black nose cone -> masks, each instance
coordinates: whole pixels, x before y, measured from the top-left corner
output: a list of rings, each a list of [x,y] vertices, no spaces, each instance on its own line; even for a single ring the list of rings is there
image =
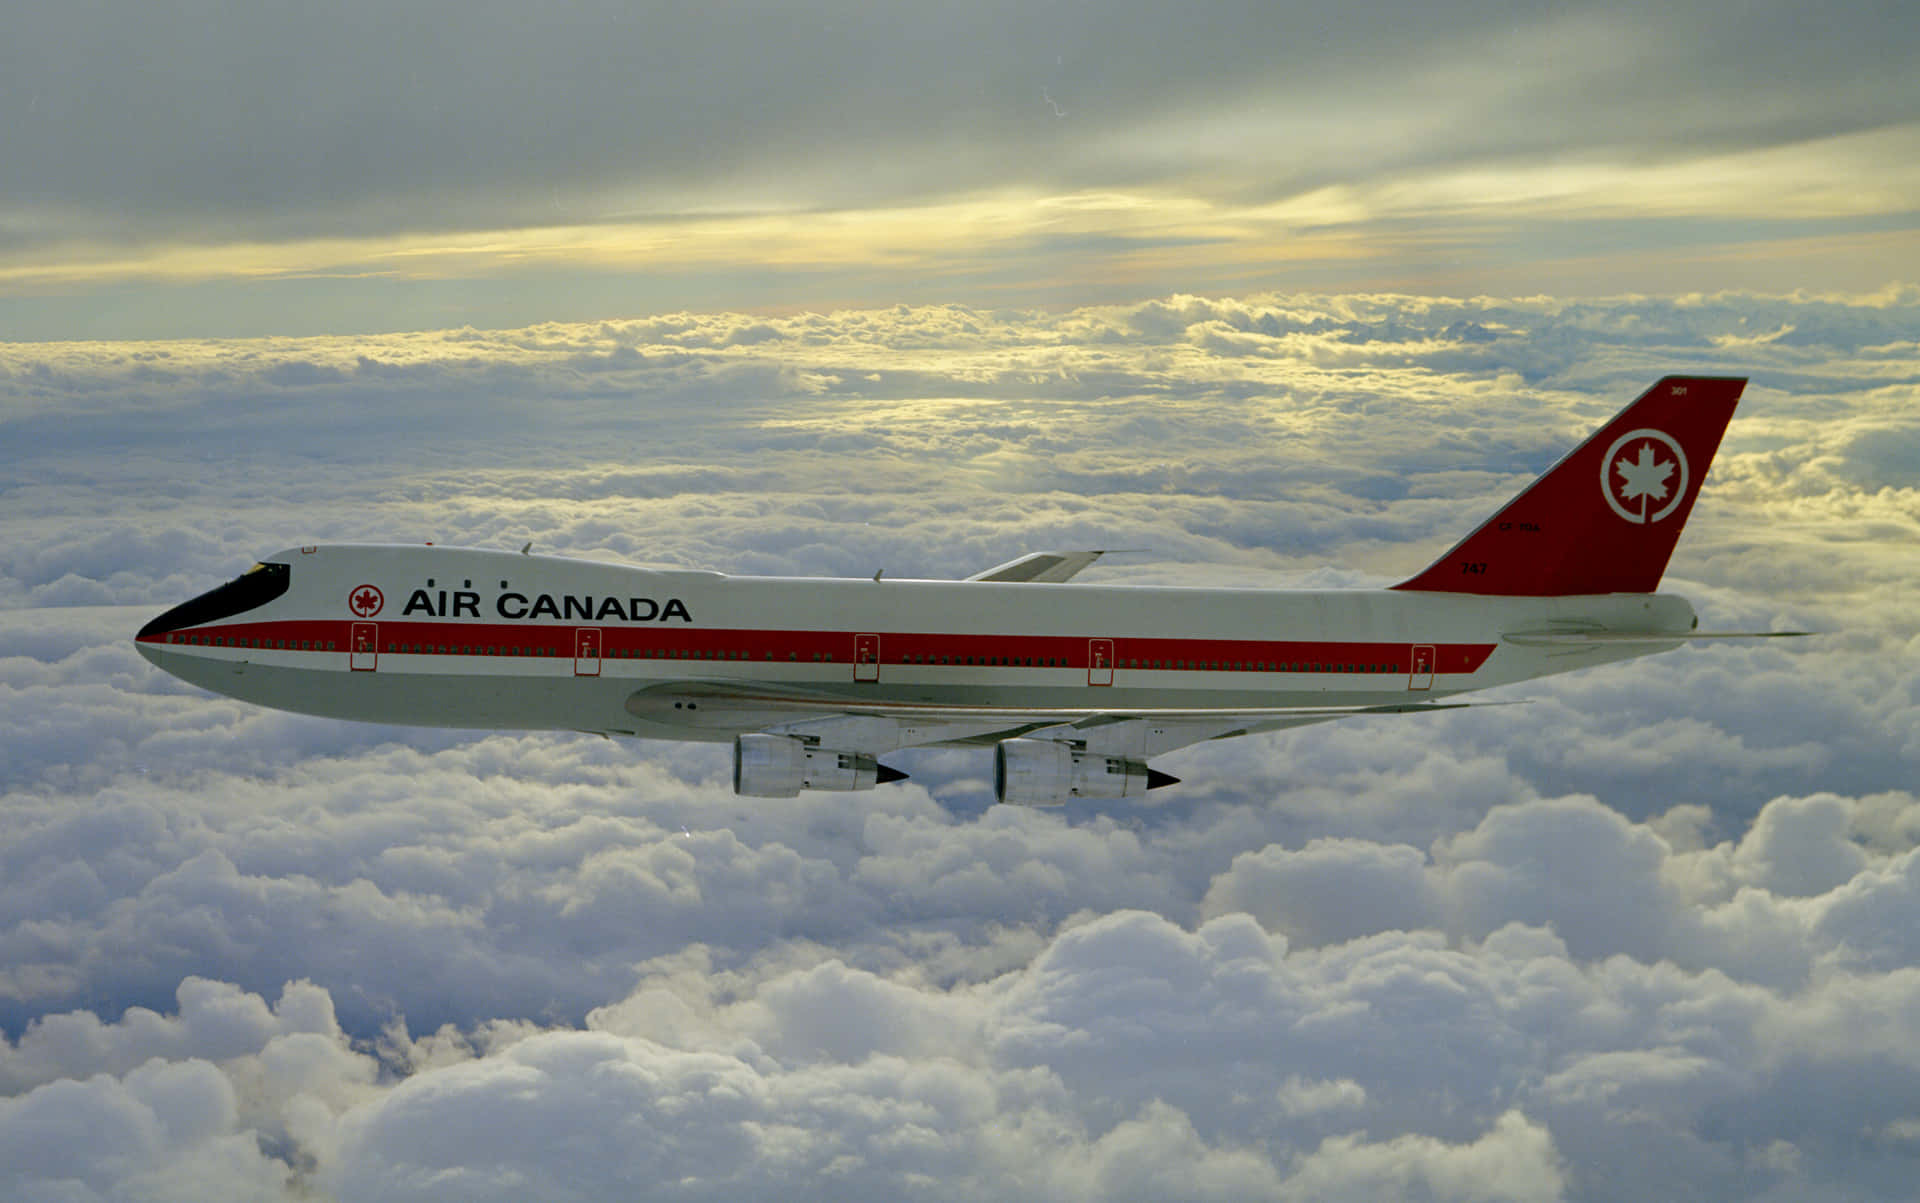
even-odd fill
[[[171,632],[189,624],[181,620],[180,616],[191,603],[187,603],[172,608],[145,624],[135,637],[139,640],[145,640]]]
[[[178,630],[226,618],[258,608],[286,593],[290,583],[289,565],[276,563],[259,563],[233,580],[165,612],[141,628],[136,639],[146,640]]]

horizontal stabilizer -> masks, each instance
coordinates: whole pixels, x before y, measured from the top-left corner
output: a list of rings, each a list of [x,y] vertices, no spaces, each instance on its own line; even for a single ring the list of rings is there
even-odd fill
[[[1525,632],[1502,635],[1504,642],[1524,646],[1604,646],[1663,645],[1702,640],[1784,638],[1809,636],[1815,633],[1804,631],[1650,633],[1596,631],[1574,632]]]

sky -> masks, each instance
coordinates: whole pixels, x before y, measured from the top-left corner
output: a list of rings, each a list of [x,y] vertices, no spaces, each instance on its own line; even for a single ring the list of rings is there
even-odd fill
[[[0,12],[0,648],[0,1197],[25,1200],[988,1199],[1906,1199],[1920,1170],[1920,621],[1920,257],[1913,21],[1892,4],[1536,7],[1509,4],[666,6],[66,4]],[[898,753],[912,781],[862,794],[736,799],[724,747],[336,723],[201,693],[141,660],[130,635],[158,612],[298,542],[422,540],[749,573],[958,578],[1032,550],[1124,546],[1082,578],[1106,583],[1375,588],[1412,575],[1663,373],[1752,378],[1665,580],[1719,630],[1814,629],[1815,638],[1698,646],[1500,691],[1486,709],[1344,722],[1180,750],[1155,762],[1184,783],[1142,799],[1041,810],[996,806],[978,750]]]
[[[497,328],[678,310],[787,313],[908,303],[1071,307],[1173,294],[1238,295],[1266,290],[1524,296],[1751,290],[1868,292],[1920,275],[1920,102],[1914,21],[1899,1],[1532,4],[1501,0],[1203,3],[1079,0],[809,4],[736,0],[697,5],[453,0],[277,6],[198,0],[9,6],[0,28],[0,337],[37,340],[369,333],[459,327]]]

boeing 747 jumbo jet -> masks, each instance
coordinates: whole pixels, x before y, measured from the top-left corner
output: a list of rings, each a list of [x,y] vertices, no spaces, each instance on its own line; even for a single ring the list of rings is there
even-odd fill
[[[257,704],[334,718],[453,727],[573,730],[649,738],[731,742],[736,793],[789,798],[802,789],[859,790],[905,777],[878,757],[924,744],[992,746],[998,800],[1045,807],[1078,798],[1127,798],[1175,781],[1147,761],[1188,744],[1347,717],[1436,711],[1457,695],[1673,648],[1704,635],[1687,600],[1655,591],[1745,383],[1744,378],[1666,377],[1423,572],[1389,589],[1320,591],[1122,587],[1065,584],[1101,552],[1035,553],[962,581],[756,578],[442,546],[308,545],[271,555],[235,579],[164,613],[138,632],[137,647],[154,664],[196,685]]]

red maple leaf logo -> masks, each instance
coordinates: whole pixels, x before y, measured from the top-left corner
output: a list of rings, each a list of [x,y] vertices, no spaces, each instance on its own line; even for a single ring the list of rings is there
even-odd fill
[[[1641,446],[1638,461],[1622,458],[1616,462],[1614,470],[1624,479],[1619,492],[1623,500],[1641,499],[1643,517],[1650,500],[1655,501],[1665,500],[1668,492],[1667,479],[1672,473],[1675,466],[1671,460],[1663,461],[1657,459],[1652,443]]]
[[[362,584],[349,595],[349,605],[354,614],[364,618],[372,617],[380,612],[384,604],[383,594],[378,588],[369,584]]]

